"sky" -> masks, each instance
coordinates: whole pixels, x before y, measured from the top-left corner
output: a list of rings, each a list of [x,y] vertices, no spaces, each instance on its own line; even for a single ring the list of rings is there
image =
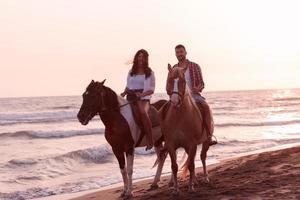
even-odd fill
[[[201,66],[206,86],[205,91],[286,88],[300,88],[300,28],[299,24],[300,14],[299,10],[300,2],[288,0],[225,0],[187,0],[183,1],[179,0],[112,0],[108,1],[96,0],[81,1],[75,0],[0,0],[0,97],[36,96],[81,95],[86,87],[92,79],[99,81],[106,79],[106,85],[119,93],[123,90],[126,84],[127,71],[132,67],[130,63],[136,51],[142,48],[146,49],[150,55],[150,67],[154,70],[156,78],[156,92],[164,92],[167,73],[167,63],[175,64],[177,60],[174,54],[174,47],[178,44],[185,44],[188,54],[188,58]]]

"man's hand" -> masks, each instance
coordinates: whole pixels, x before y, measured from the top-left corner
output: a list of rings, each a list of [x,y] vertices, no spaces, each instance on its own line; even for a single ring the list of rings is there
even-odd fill
[[[170,72],[172,68],[171,64],[168,63],[168,69]]]

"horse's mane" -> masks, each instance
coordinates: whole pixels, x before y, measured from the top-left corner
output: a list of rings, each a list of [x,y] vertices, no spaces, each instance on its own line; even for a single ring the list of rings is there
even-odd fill
[[[105,92],[105,99],[104,97],[105,105],[106,105],[108,109],[120,110],[119,105],[118,97],[116,93],[110,88],[105,86],[103,86],[103,88]]]

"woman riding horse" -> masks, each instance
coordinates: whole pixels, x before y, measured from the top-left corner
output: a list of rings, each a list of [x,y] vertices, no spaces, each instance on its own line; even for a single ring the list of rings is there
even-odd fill
[[[135,54],[132,68],[129,72],[127,78],[127,84],[125,89],[121,96],[127,95],[127,100],[133,104],[138,108],[140,118],[142,123],[143,129],[146,135],[147,141],[147,145],[146,150],[150,150],[153,146],[152,130],[152,126],[151,121],[148,115],[149,108],[151,95],[154,93],[155,87],[155,78],[154,73],[149,66],[148,59],[149,55],[147,51],[142,49]]]
[[[120,96],[119,96],[110,88],[104,85],[104,81],[100,82],[95,81],[92,81],[88,86],[82,96],[83,98],[82,104],[77,116],[82,125],[87,125],[91,119],[98,114],[105,127],[104,134],[105,138],[112,148],[114,154],[118,161],[124,184],[124,189],[120,196],[125,197],[131,197],[133,194],[133,187],[132,180],[134,160],[134,152],[136,147],[145,147],[147,143],[146,138],[144,138],[139,142],[138,142],[141,135],[140,129],[134,119],[131,107],[129,102]],[[165,156],[164,157],[160,156],[162,147],[162,135],[160,125],[152,126],[152,130],[155,146],[154,150],[159,158],[156,174],[150,189],[157,189],[161,174],[163,168]],[[166,100],[161,100],[152,105],[159,110],[166,102]]]

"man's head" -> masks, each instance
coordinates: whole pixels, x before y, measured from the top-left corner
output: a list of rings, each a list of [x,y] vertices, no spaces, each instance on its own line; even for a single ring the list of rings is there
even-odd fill
[[[178,60],[178,61],[182,61],[186,59],[187,52],[186,51],[185,47],[181,44],[180,44],[176,46],[175,49],[176,56]]]

